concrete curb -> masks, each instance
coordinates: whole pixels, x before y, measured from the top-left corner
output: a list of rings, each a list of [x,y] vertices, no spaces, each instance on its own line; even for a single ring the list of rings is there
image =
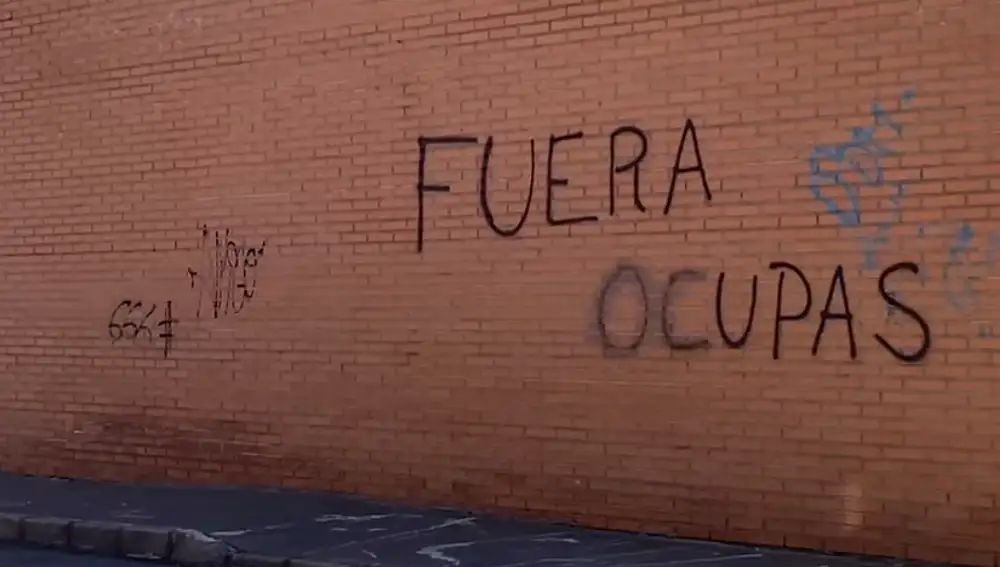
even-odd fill
[[[196,530],[125,523],[88,521],[68,518],[40,517],[6,513],[0,513],[0,543],[23,545],[70,552],[174,564],[183,567],[349,567],[341,563],[317,562],[288,557],[281,557],[244,553],[222,541]]]

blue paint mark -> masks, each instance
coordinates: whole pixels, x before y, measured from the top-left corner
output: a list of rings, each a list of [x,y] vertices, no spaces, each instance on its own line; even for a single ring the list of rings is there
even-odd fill
[[[878,102],[874,101],[872,105],[872,113],[876,127],[886,125],[896,133],[897,137],[901,137],[903,133],[903,126],[892,119],[892,115],[884,110]],[[906,89],[900,98],[900,109],[904,108],[910,104],[916,95],[915,89]]]
[[[995,326],[991,323],[980,323],[978,327],[978,336],[981,338],[997,338],[1000,334]]]
[[[895,206],[898,210],[902,203],[902,198],[905,196],[907,189],[904,184],[900,183],[897,187],[897,191],[896,195],[892,196],[890,200]]]
[[[991,266],[995,265],[1000,254],[1000,233],[991,233],[988,240],[988,261]]]
[[[975,236],[975,232],[971,225],[967,223],[963,223],[958,231],[956,235],[956,241],[949,251],[949,258],[954,261],[960,254],[968,251]]]
[[[899,184],[895,195],[890,198],[893,208],[893,218],[878,225],[875,236],[863,238],[864,268],[871,270],[877,269],[877,255],[880,248],[884,245],[888,243],[888,237],[892,227],[900,221],[902,216],[901,206],[902,204],[902,197],[905,196],[906,188],[903,184]]]
[[[878,252],[881,247],[889,241],[885,234],[880,233],[875,236],[863,239],[862,245],[864,258],[863,265],[864,269],[871,270],[877,269],[878,265]]]
[[[963,265],[968,265],[970,261],[967,255],[972,249],[976,234],[972,226],[967,223],[963,223],[956,232],[955,239],[949,250],[948,261],[944,270],[944,276],[948,298],[951,305],[961,311],[966,312],[979,304],[979,294],[973,287],[973,283],[980,278],[972,274],[954,274],[952,270]],[[1000,258],[1000,233],[990,233],[987,240],[986,259],[981,265],[988,269],[994,268]],[[997,337],[997,332],[992,325],[988,325],[984,328],[981,323],[979,337]]]
[[[976,295],[972,285],[972,278],[968,276],[960,277],[961,282],[960,289],[956,290],[952,285],[955,281],[952,275],[953,268],[967,264],[967,255],[972,247],[972,243],[976,236],[973,227],[968,223],[963,223],[956,233],[955,240],[949,250],[948,261],[944,270],[944,276],[948,298],[953,307],[965,312],[976,304]]]
[[[828,213],[836,217],[839,224],[846,227],[856,227],[862,224],[861,193],[862,187],[882,187],[885,183],[884,157],[899,155],[876,138],[880,128],[889,128],[898,139],[903,133],[903,125],[894,119],[892,113],[885,110],[879,102],[874,101],[871,108],[873,123],[870,127],[858,127],[851,129],[851,141],[838,144],[815,146],[809,160],[811,176],[810,189],[814,197],[823,204]],[[893,225],[901,220],[901,201],[906,188],[900,183],[895,194],[891,198],[895,213],[893,221],[882,223],[877,227],[875,236],[863,239],[864,266],[868,269],[876,268],[878,250],[888,242],[888,235]],[[900,109],[908,106],[916,95],[914,89],[906,89],[900,99]]]
[[[884,181],[884,172],[879,159],[895,154],[873,138],[874,128],[856,128],[852,134],[853,138],[851,142],[830,146],[816,146],[810,159],[810,166],[812,174],[811,187],[813,195],[825,205],[828,212],[835,215],[842,226],[857,226],[861,224],[860,192],[862,186],[881,186]],[[835,198],[825,193],[824,189],[833,186],[839,187],[847,197],[848,207],[843,210]],[[850,179],[855,176],[860,177],[860,182]]]

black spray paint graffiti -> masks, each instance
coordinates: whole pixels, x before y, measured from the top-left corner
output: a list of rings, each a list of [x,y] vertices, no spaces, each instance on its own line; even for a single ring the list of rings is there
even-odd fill
[[[211,233],[208,228],[203,226],[200,247],[202,254],[202,264],[198,270],[188,267],[191,288],[197,290],[197,304],[195,316],[200,319],[204,302],[210,301],[212,317],[217,319],[232,314],[239,314],[254,297],[256,289],[257,270],[264,255],[266,241],[262,241],[258,248],[234,241],[230,228],[222,232],[216,230]]]
[[[707,350],[714,347],[708,337],[679,337],[676,333],[676,321],[672,308],[678,294],[676,289],[682,282],[692,286],[707,279],[705,271],[683,270],[671,273],[662,294],[651,294],[648,279],[639,267],[624,264],[617,267],[602,283],[597,302],[597,327],[605,353],[609,355],[633,354],[643,343],[648,333],[649,322],[658,309],[650,302],[660,298],[659,315],[660,331],[667,347],[673,350]],[[772,358],[778,360],[781,356],[781,341],[784,325],[808,318],[813,306],[812,285],[800,268],[788,262],[772,262],[768,268],[778,272],[776,306],[772,338]],[[919,275],[918,265],[904,261],[885,268],[879,279],[879,293],[885,303],[904,314],[920,328],[922,342],[915,350],[905,350],[892,344],[880,334],[873,334],[875,341],[896,358],[905,362],[918,362],[925,358],[931,347],[931,330],[926,320],[913,308],[892,295],[886,288],[889,278],[900,271]],[[842,322],[849,345],[849,357],[853,360],[859,356],[854,329],[854,316],[851,310],[848,289],[843,267],[838,265],[834,271],[811,348],[812,356],[818,355],[828,323]],[[714,317],[720,339],[730,349],[741,349],[746,345],[752,333],[757,303],[758,275],[752,277],[749,313],[740,338],[734,338],[726,327],[723,311],[726,272],[721,272],[717,278]],[[615,336],[607,322],[609,303],[630,283],[638,290],[640,319],[632,337]],[[787,306],[785,296],[785,274],[792,274],[802,288],[805,299],[800,307]],[[831,309],[836,298],[841,310]]]
[[[839,224],[860,237],[865,269],[877,269],[879,253],[888,246],[892,233],[904,220],[904,201],[908,192],[904,182],[892,178],[889,158],[899,157],[898,142],[903,139],[905,119],[899,116],[910,109],[916,96],[913,90],[904,91],[891,111],[875,100],[871,107],[871,125],[853,128],[849,141],[815,146],[810,154],[810,190]],[[648,134],[636,126],[624,125],[611,132],[608,142],[608,216],[613,217],[619,213],[616,200],[622,176],[632,185],[632,205],[639,213],[648,211],[640,192],[643,164],[648,162],[650,147]],[[566,174],[561,175],[559,163],[585,136],[578,131],[549,136],[545,174],[545,218],[548,225],[557,226],[599,222],[597,214],[566,216],[556,213],[560,188],[572,185]],[[957,308],[968,311],[975,300],[974,278],[964,276],[983,262],[969,258],[975,231],[965,222],[957,231],[943,275],[948,300]],[[494,136],[487,136],[479,166],[479,204],[488,227],[501,237],[515,237],[528,222],[535,193],[536,167],[536,139],[530,139],[530,180],[526,198],[518,221],[504,228],[498,224],[489,200],[491,158],[495,149]],[[427,193],[450,193],[451,186],[426,181],[431,151],[480,144],[480,138],[473,136],[419,137],[418,141],[417,206],[417,252],[424,251]],[[705,203],[713,199],[695,125],[689,118],[681,130],[662,214],[670,213],[679,176],[688,174],[701,185]],[[912,352],[898,350],[879,336],[879,343],[898,358],[909,361],[922,359],[930,347],[930,332],[923,318],[910,308],[898,291],[884,289],[886,275],[911,269],[924,282],[929,275],[904,262],[883,271],[880,287],[890,322],[905,326],[917,323],[925,337],[920,348]],[[821,315],[813,350],[817,351],[828,323],[843,325],[850,341],[851,359],[858,355],[844,269],[837,267]],[[702,337],[677,337],[668,303],[671,290],[679,284],[706,278],[699,272],[674,273],[665,289],[659,318],[664,340],[671,349],[700,350],[711,348],[711,341]],[[720,303],[716,307],[720,336],[729,347],[742,348],[752,332],[758,281],[756,276],[752,279],[753,300],[750,317],[741,336],[732,335],[723,327]],[[775,314],[774,357],[779,357],[781,328],[807,317],[813,305],[811,295],[801,310],[781,311]],[[602,319],[601,332],[608,352],[635,350],[646,332],[647,318],[638,339],[612,339]],[[810,295],[809,281],[792,265],[780,262],[770,267],[778,272],[779,297],[788,277],[796,277]],[[888,215],[879,220],[861,209],[880,200],[889,200]],[[625,267],[617,277],[646,287],[641,274],[636,267]],[[994,263],[1000,247],[1000,235],[990,235],[990,264]],[[835,311],[831,308],[836,295],[842,307]],[[610,293],[609,283],[602,292],[602,299]],[[721,291],[725,275],[721,273],[718,286]]]
[[[123,340],[134,344],[140,342],[154,343],[157,338],[163,341],[163,352],[164,358],[168,357],[170,353],[174,336],[173,330],[178,321],[173,317],[172,308],[172,301],[168,300],[161,306],[154,304],[145,304],[141,301],[131,300],[122,300],[112,312],[107,327],[109,335],[113,344]]]
[[[670,274],[668,281],[661,298],[660,318],[661,328],[666,346],[676,350],[694,350],[711,348],[711,344],[708,339],[701,337],[676,337],[675,332],[675,323],[674,314],[670,308],[671,300],[676,297],[675,286],[683,281],[697,282],[706,280],[705,272],[693,270],[681,270]]]
[[[602,344],[606,353],[623,353],[634,352],[641,344],[645,337],[649,321],[648,291],[645,283],[645,279],[638,268],[628,265],[620,265],[605,281],[601,287],[597,305],[597,322]],[[608,303],[612,297],[617,285],[624,285],[628,280],[632,280],[639,290],[643,303],[640,327],[634,338],[623,340],[616,340],[609,331],[606,321]]]
[[[616,215],[616,176],[631,172],[634,207],[641,212],[647,211],[639,195],[641,165],[647,156],[648,138],[640,127],[624,126],[615,130],[609,137],[608,185],[609,189],[609,216]],[[440,136],[418,138],[417,205],[417,253],[422,252],[424,245],[425,223],[425,201],[427,193],[448,193],[451,189],[449,185],[431,184],[426,181],[426,175],[429,150],[434,147],[461,147],[480,143],[478,137],[462,136]],[[712,197],[694,123],[688,118],[681,133],[663,211],[664,216],[670,212],[678,180],[681,175],[697,173],[706,201],[711,201]],[[596,215],[561,217],[556,214],[557,189],[569,185],[570,180],[557,174],[557,151],[585,137],[581,131],[549,137],[547,156],[545,214],[547,225],[558,226],[600,221]],[[513,237],[522,229],[528,217],[534,193],[535,177],[535,140],[531,139],[529,190],[521,218],[512,228],[506,229],[499,227],[489,204],[489,165],[494,146],[493,136],[487,136],[480,164],[479,191],[480,205],[488,226],[501,237]],[[627,136],[634,138],[638,145],[638,151],[624,163],[619,163],[619,139]],[[685,153],[693,158],[693,165],[680,166]]]

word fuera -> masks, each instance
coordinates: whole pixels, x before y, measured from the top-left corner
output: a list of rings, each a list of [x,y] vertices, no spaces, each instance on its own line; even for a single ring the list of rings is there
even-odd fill
[[[621,126],[611,133],[609,140],[608,184],[610,197],[608,214],[615,215],[615,175],[631,172],[634,207],[643,213],[647,210],[639,195],[641,166],[647,155],[648,138],[642,130],[634,126]],[[663,214],[669,214],[678,176],[698,173],[706,202],[712,198],[694,124],[688,118],[681,134]],[[437,137],[422,137],[418,139],[419,153],[417,189],[418,200],[417,251],[422,252],[424,238],[425,194],[435,192],[450,192],[450,186],[426,183],[426,171],[429,152],[434,147],[479,144],[478,138],[466,136],[441,136]],[[521,218],[512,228],[505,228],[498,225],[490,208],[488,196],[490,159],[494,145],[493,136],[488,136],[485,142],[480,166],[479,193],[481,208],[488,226],[501,237],[514,237],[526,223],[531,206],[535,183],[535,139],[531,139],[531,169],[528,194]],[[597,216],[556,217],[553,206],[557,188],[568,185],[570,180],[558,176],[554,163],[556,154],[573,141],[583,139],[583,133],[579,131],[557,136],[550,136],[548,144],[546,181],[546,223],[555,226],[599,221]],[[619,138],[632,137],[639,147],[629,159],[620,159],[617,150]],[[680,162],[688,142],[692,147],[695,160],[694,165],[681,167]]]

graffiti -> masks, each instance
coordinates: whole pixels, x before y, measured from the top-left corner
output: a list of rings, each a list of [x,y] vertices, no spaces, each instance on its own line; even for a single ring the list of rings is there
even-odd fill
[[[949,239],[946,260],[940,274],[940,280],[943,286],[945,298],[952,308],[963,314],[968,314],[981,305],[977,285],[988,276],[996,265],[1000,255],[1000,233],[991,233],[984,242],[973,225],[967,222],[962,222],[955,225],[945,223],[921,224],[917,230],[917,236],[922,240],[932,231]],[[927,284],[930,279],[935,279],[937,274],[929,278],[927,274],[920,272],[919,279],[922,284]],[[897,312],[890,306],[887,316],[892,319]],[[890,295],[899,298],[898,292],[890,291]]]
[[[991,233],[988,240],[986,263],[989,268],[995,267],[1000,253],[1000,233]],[[978,333],[980,337],[996,337],[1000,336],[1000,331],[996,330],[993,325],[987,324],[980,324]],[[976,296],[976,301],[978,304],[978,296]]]
[[[257,270],[264,255],[266,241],[262,241],[258,248],[234,241],[230,228],[223,231],[215,230],[211,234],[207,226],[203,226],[200,247],[202,254],[202,263],[198,270],[189,267],[187,271],[191,289],[196,290],[197,296],[195,318],[201,318],[205,301],[210,303],[212,317],[216,319],[232,314],[239,314],[255,296]],[[214,242],[210,241],[210,237],[214,238]]]
[[[892,303],[887,302],[885,310],[886,319],[891,322],[895,322],[900,312],[895,307]],[[887,296],[892,299],[898,301],[902,300],[902,294],[897,291],[887,291]]]
[[[951,306],[963,314],[969,313],[980,305],[979,293],[976,287],[978,283],[991,274],[996,265],[1000,251],[1000,233],[990,233],[984,242],[970,223],[962,223],[954,229],[948,251],[947,260],[942,273],[946,296]],[[985,249],[985,252],[977,256],[976,251]]]
[[[480,180],[479,185],[480,205],[487,223],[493,231],[502,237],[514,237],[524,225],[530,211],[532,198],[534,191],[536,169],[535,158],[535,139],[530,139],[530,173],[528,194],[523,212],[517,224],[512,229],[503,229],[496,222],[488,200],[488,182],[489,164],[493,146],[493,137],[491,136],[487,139],[481,164]]]
[[[973,285],[974,276],[965,273],[964,277],[955,275],[955,270],[963,266],[968,266],[972,263],[970,258],[975,232],[971,225],[963,223],[955,233],[953,242],[949,249],[947,262],[944,268],[944,277],[946,294],[951,305],[960,311],[967,312],[975,302],[975,293]]]
[[[776,360],[780,358],[780,341],[782,334],[782,324],[787,321],[797,321],[805,319],[808,315],[812,306],[812,296],[810,284],[804,273],[795,265],[785,262],[773,262],[768,266],[772,270],[780,270],[778,284],[772,350],[772,358]],[[784,284],[786,272],[783,270],[787,270],[796,275],[803,287],[805,295],[805,303],[799,312],[795,314],[785,314],[783,309],[784,303]]]
[[[573,133],[560,136],[551,136],[548,148],[546,196],[546,219],[548,224],[554,226],[567,225],[588,222],[595,222],[599,220],[597,216],[590,215],[571,217],[556,218],[554,211],[554,188],[569,185],[569,180],[565,178],[558,178],[553,176],[555,150],[557,145],[564,142],[583,139],[583,133],[578,131]]]
[[[849,300],[842,266],[838,265],[832,280],[825,305],[821,313],[821,322],[814,339],[812,350],[813,356],[817,354],[827,322],[831,320],[842,320],[846,322],[849,341],[850,355],[852,360],[857,358],[857,351],[853,323],[853,315],[850,308]],[[840,289],[841,302],[845,310],[841,313],[830,312],[835,292]]]
[[[675,332],[678,321],[671,307],[678,296],[677,287],[682,282],[688,286],[695,286],[708,279],[704,271],[687,269],[672,272],[661,294],[651,293],[650,280],[641,268],[630,264],[621,264],[603,281],[598,295],[596,321],[602,347],[607,355],[635,353],[646,340],[649,332],[649,314],[658,310],[655,301],[659,299],[660,331],[667,349],[682,351],[708,350],[714,347],[707,336],[679,337]],[[808,277],[798,266],[788,262],[778,261],[768,264],[769,269],[778,272],[775,300],[775,312],[771,348],[773,360],[781,359],[781,342],[785,326],[808,319],[813,307],[812,286]],[[924,360],[931,347],[931,332],[926,320],[917,310],[886,290],[887,280],[899,271],[907,271],[916,275],[920,272],[916,264],[907,262],[893,265],[883,271],[879,279],[879,293],[886,305],[903,314],[920,328],[922,339],[917,350],[907,351],[877,333],[872,336],[878,345],[899,360],[912,363]],[[847,283],[843,267],[838,265],[832,275],[824,306],[819,313],[820,321],[814,335],[811,351],[813,356],[818,356],[829,322],[843,322],[849,350],[847,354],[853,360],[859,357]],[[716,283],[714,318],[721,341],[730,349],[743,349],[751,337],[756,312],[758,276],[754,275],[752,281],[749,313],[741,337],[734,339],[726,329],[723,318],[725,272],[720,272]],[[608,323],[610,308],[613,302],[621,297],[627,284],[633,287],[633,310],[639,313],[638,322],[628,336],[611,332]],[[800,306],[788,306],[785,296],[787,274],[793,275],[801,288],[804,299]],[[833,305],[838,296],[841,309],[834,311]]]
[[[696,270],[682,270],[670,274],[668,282],[662,297],[661,320],[661,328],[666,345],[670,348],[676,350],[686,350],[709,349],[711,345],[707,338],[701,337],[678,338],[674,336],[674,323],[670,308],[671,302],[677,295],[672,291],[676,285],[682,281],[698,282],[706,279],[705,272]]]
[[[675,162],[672,171],[671,181],[667,199],[663,212],[665,215],[668,214],[673,200],[676,182],[680,174],[691,173],[697,172],[699,174],[706,201],[712,201],[712,195],[708,184],[707,177],[698,142],[696,130],[692,121],[688,119],[685,124],[677,152]],[[684,150],[685,144],[690,134],[695,155],[696,161],[695,165],[691,166],[679,167]]]
[[[609,183],[609,215],[614,216],[616,211],[616,196],[615,175],[632,170],[633,203],[635,208],[642,212],[647,211],[640,198],[640,180],[641,162],[646,156],[648,148],[648,139],[642,130],[633,126],[622,126],[613,131],[610,138]],[[635,137],[639,144],[640,149],[630,161],[618,166],[617,157],[617,139],[625,134],[629,134]]]
[[[616,178],[622,174],[631,173],[633,205],[640,212],[647,211],[640,195],[641,166],[648,156],[648,138],[645,132],[636,126],[622,126],[612,132],[609,139],[608,182],[609,192],[608,215],[616,216]],[[545,221],[548,226],[561,226],[600,221],[597,215],[562,216],[556,213],[558,189],[571,185],[571,179],[558,175],[557,160],[571,150],[573,142],[579,142],[585,137],[582,131],[549,136],[546,164],[545,189]],[[416,249],[419,254],[423,251],[426,231],[427,194],[451,192],[451,185],[430,183],[426,180],[430,149],[437,147],[442,150],[479,144],[479,138],[471,136],[418,137]],[[669,215],[680,176],[697,174],[706,203],[713,199],[695,125],[691,119],[686,119],[680,137],[671,173],[671,177],[662,214]],[[479,196],[480,206],[487,225],[495,233],[502,237],[513,237],[522,229],[528,219],[534,194],[535,176],[535,139],[531,138],[529,190],[521,218],[511,229],[501,228],[497,223],[488,199],[490,161],[494,148],[494,136],[487,136],[479,166]],[[619,147],[626,136],[633,138],[638,145],[638,149],[628,161],[619,164]],[[692,154],[687,160],[691,165],[681,166],[686,154]]]
[[[990,266],[995,265],[1000,255],[1000,233],[991,233],[989,237],[988,248],[987,261]]]
[[[878,263],[878,252],[888,244],[889,240],[889,235],[893,227],[901,222],[902,216],[902,199],[905,195],[906,187],[901,183],[897,185],[895,194],[890,197],[891,209],[892,218],[877,224],[875,235],[862,238],[862,245],[864,256],[864,268],[869,269],[875,269]]]
[[[904,128],[877,100],[871,105],[872,125],[868,127],[857,127],[852,130],[850,141],[837,144],[815,146],[809,160],[811,176],[810,189],[814,197],[823,204],[828,213],[834,216],[840,225],[850,228],[862,227],[862,191],[866,190],[876,197],[880,189],[886,185],[883,159],[898,154],[879,138],[880,131],[887,129],[897,139],[902,138]],[[865,268],[874,269],[877,264],[877,252],[887,243],[890,229],[900,221],[902,199],[905,194],[905,186],[899,182],[890,198],[893,206],[893,219],[877,224],[875,235],[862,237]],[[899,107],[904,111],[915,98],[915,91],[907,90],[900,96]]]
[[[890,216],[873,225],[874,232],[860,237],[865,269],[876,269],[880,251],[887,247],[892,230],[901,223],[907,187],[903,182],[887,182],[885,159],[899,155],[890,143],[903,137],[904,125],[877,100],[871,107],[871,125],[853,129],[849,142],[815,146],[809,160],[811,193],[844,228],[863,227],[865,198],[888,198]],[[603,284],[598,307],[598,325],[606,353],[630,353],[638,349],[648,331],[650,314],[657,311],[651,305],[643,273],[635,266],[622,266]],[[621,175],[629,177],[634,210],[645,212],[647,208],[641,196],[642,166],[649,156],[649,138],[641,128],[630,125],[615,128],[608,140],[608,216],[618,215],[616,183]],[[780,359],[783,328],[807,318],[812,310],[812,291],[807,277],[790,263],[776,262],[768,267],[779,272],[771,357]],[[565,216],[557,214],[558,189],[572,184],[569,178],[559,174],[557,160],[585,137],[581,131],[549,136],[545,180],[545,222],[551,226],[598,222],[598,215]],[[966,223],[959,227],[949,253],[944,275],[948,300],[956,307],[966,311],[973,306],[975,278],[958,275],[969,268],[975,230]],[[480,163],[479,188],[480,207],[488,227],[501,237],[515,237],[528,221],[535,192],[536,165],[535,138],[530,139],[528,193],[517,223],[505,229],[498,224],[489,203],[490,164],[495,145],[493,136],[487,136]],[[843,322],[851,360],[858,357],[854,315],[851,310],[843,267],[836,267],[813,341],[813,355],[817,355],[830,322]],[[706,203],[713,199],[695,125],[688,118],[680,134],[663,212],[669,214],[680,175],[697,174]],[[680,336],[676,331],[676,317],[670,307],[678,284],[694,284],[706,278],[704,272],[682,271],[672,274],[659,301],[660,332],[667,347],[673,350],[707,350],[713,346],[707,337]],[[423,251],[426,216],[426,193],[450,193],[451,186],[426,182],[429,153],[431,147],[477,145],[480,138],[469,136],[419,137],[417,251]],[[886,305],[886,316],[895,324],[917,323],[925,337],[917,351],[907,352],[876,335],[877,342],[899,360],[912,361],[923,359],[930,347],[930,332],[925,320],[905,302],[898,292],[879,288]],[[607,323],[606,306],[631,282],[638,287],[642,297],[640,328],[624,336],[614,333]],[[756,275],[752,277],[750,307],[741,335],[733,335],[727,330],[723,315],[725,272],[719,274],[716,292],[716,324],[721,341],[729,348],[744,348],[753,332],[759,281]],[[804,305],[794,309],[784,303],[785,279],[790,275],[798,280],[806,295]],[[882,272],[881,286],[886,277],[898,271],[910,271],[925,281],[927,276],[904,262]],[[994,264],[1000,251],[1000,236],[990,235],[990,265]],[[913,90],[903,92],[897,104],[900,111],[908,109],[915,97]],[[686,154],[692,155],[693,164],[682,166]],[[838,295],[841,308],[835,311],[832,306]]]
[[[841,226],[852,229],[862,228],[864,219],[862,205],[863,197],[884,197],[884,189],[889,186],[890,217],[874,225],[874,233],[860,237],[864,269],[873,269],[877,266],[879,252],[887,246],[893,229],[901,223],[907,188],[904,183],[887,184],[884,162],[886,158],[900,155],[891,148],[891,141],[903,139],[904,127],[894,114],[875,101],[871,109],[872,122],[870,126],[854,128],[850,141],[838,144],[815,146],[809,160],[811,176],[810,188],[814,197],[822,203],[827,212],[835,217]],[[954,225],[933,223],[950,234],[951,242],[948,249],[947,259],[941,275],[946,298],[951,307],[966,315],[979,306],[977,285],[995,265],[1000,247],[1000,234],[991,234],[988,238],[986,258],[976,254],[984,245],[977,240],[977,231],[967,221]],[[887,319],[895,322],[900,314],[907,315],[906,311],[897,308],[901,295],[895,291],[887,291]],[[907,111],[915,97],[913,89],[902,92],[898,104],[899,111]],[[917,229],[917,237],[923,240],[929,227],[921,224]],[[921,281],[926,283],[928,275],[917,272]]]
[[[445,193],[450,192],[450,186],[427,184],[425,180],[425,169],[429,149],[433,146],[459,146],[479,143],[476,137],[458,136],[444,136],[442,137],[418,137],[419,154],[417,187],[418,205],[417,232],[417,253],[421,252],[423,248],[425,216],[425,193]],[[481,179],[487,174],[484,170]],[[491,143],[488,149],[492,149]],[[484,163],[489,162],[485,158]]]
[[[723,318],[723,292],[726,273],[722,271],[719,276],[716,288],[715,305],[716,323],[721,337],[728,347],[735,349],[742,348],[746,343],[752,331],[757,301],[758,280],[758,276],[754,275],[752,279],[750,311],[743,333],[739,339],[732,339],[726,330]]]
[[[978,284],[991,276],[997,265],[1000,254],[1000,233],[991,233],[984,239],[969,222],[964,222],[952,227],[947,227],[949,241],[947,258],[941,276],[944,293],[950,307],[964,316],[969,316],[977,313],[982,314],[982,302]],[[1000,336],[994,329],[993,324],[979,323],[977,333],[978,337],[991,337]],[[921,226],[921,237],[926,233],[927,227]]]
[[[620,265],[610,276],[606,278],[600,289],[597,308],[597,320],[602,346],[607,354],[624,354],[636,351],[644,340],[648,326],[649,312],[648,296],[644,278],[638,268],[628,265]],[[622,342],[615,339],[609,330],[606,318],[609,304],[619,291],[623,281],[627,282],[631,279],[637,287],[642,303],[640,325],[633,339],[626,339]]]
[[[131,300],[121,300],[112,312],[107,327],[109,336],[113,345],[122,340],[133,344],[141,342],[153,343],[158,339],[163,341],[163,352],[164,358],[169,357],[174,336],[173,329],[178,320],[173,318],[172,301],[168,300],[162,307],[155,304],[144,305],[143,301]]]
[[[923,339],[920,347],[912,353],[907,353],[893,346],[879,334],[875,334],[875,339],[898,359],[907,362],[918,362],[923,359],[931,348],[931,331],[925,319],[911,307],[903,303],[886,289],[886,284],[888,277],[897,272],[903,270],[908,271],[915,275],[919,275],[920,269],[915,263],[904,262],[895,264],[883,271],[879,279],[879,292],[885,302],[896,310],[906,314],[920,326]]]
[[[993,338],[1000,337],[1000,326],[990,323],[979,323],[977,326],[977,336],[980,338]]]
[[[939,223],[918,226],[918,237],[922,239],[934,228],[939,234],[943,230],[949,241],[946,260],[940,275],[945,297],[951,308],[966,316],[982,309],[980,293],[977,288],[980,283],[990,276],[1000,258],[1000,233],[993,232],[983,239],[972,224],[965,222],[954,225]],[[976,334],[981,337],[999,336],[994,333],[992,324],[980,323]],[[921,283],[927,284],[929,278],[922,272],[918,275]],[[898,312],[891,307],[888,316],[892,319]],[[889,291],[890,296],[899,298],[898,292]]]

